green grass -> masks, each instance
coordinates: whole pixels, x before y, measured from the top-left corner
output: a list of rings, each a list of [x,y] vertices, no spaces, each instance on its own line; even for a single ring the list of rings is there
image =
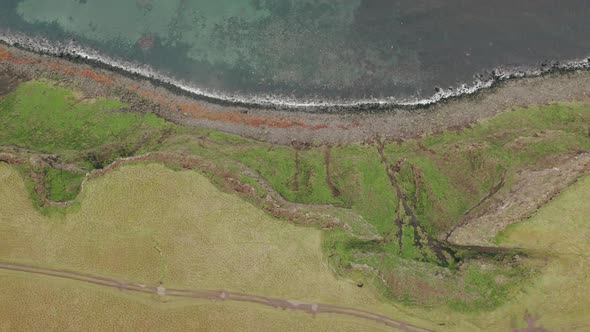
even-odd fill
[[[407,259],[413,259],[415,258],[414,245],[414,230],[412,227],[408,226],[402,226],[402,246],[401,257]]]
[[[0,219],[0,260],[29,263],[96,273],[156,285],[162,280],[165,286],[201,289],[225,289],[299,299],[351,305],[374,310],[383,310],[376,293],[368,287],[361,289],[351,282],[335,278],[324,262],[320,244],[320,230],[293,226],[268,216],[235,196],[220,192],[203,175],[189,171],[174,172],[161,165],[145,164],[125,167],[106,176],[89,182],[82,194],[81,206],[78,210],[58,216],[42,217],[32,208],[21,175],[6,164],[0,164]],[[179,321],[172,325],[152,322],[165,329],[174,326],[210,326],[214,330],[223,327],[231,330],[248,328],[303,326],[312,329],[329,330],[335,326],[348,330],[369,328],[379,330],[378,325],[367,322],[320,315],[315,319],[308,314],[229,302],[223,303],[167,299],[164,303],[133,293],[122,292],[59,279],[0,272],[3,299],[15,299],[10,306],[6,301],[0,301],[0,329],[17,323],[16,318],[52,307],[50,315],[40,314],[34,323],[18,323],[21,328],[37,328],[42,324],[60,329],[95,326],[102,316],[113,318],[119,311],[126,312],[120,323],[132,329],[145,327],[146,316]],[[220,309],[227,317],[215,316]],[[79,315],[88,315],[87,319],[79,319]],[[165,264],[166,273],[161,272]]]
[[[258,147],[246,149],[236,155],[238,159],[262,175],[282,196],[291,201],[314,204],[332,204],[339,206],[351,208],[369,222],[374,225],[381,234],[385,234],[391,231],[396,208],[395,204],[395,194],[388,179],[384,168],[374,147],[354,145],[339,147],[333,147],[331,153],[331,178],[333,185],[339,190],[340,195],[335,197],[326,182],[325,148],[309,148],[298,152],[299,164],[299,171],[297,177],[297,185],[295,185],[295,148],[279,146]]]
[[[484,270],[476,266],[469,266],[465,272],[463,278],[464,286],[464,290],[473,294],[477,294],[479,298],[475,301],[449,301],[451,306],[458,310],[469,312],[476,312],[480,310],[493,310],[507,300],[509,289],[514,287],[513,283],[503,285],[497,282],[497,278],[503,274],[497,271]]]
[[[508,301],[524,287],[535,275],[537,267],[529,262],[516,263],[508,260],[484,259],[472,259],[462,263],[461,267],[443,268],[422,258],[423,253],[413,245],[414,237],[413,227],[404,226],[401,253],[396,242],[382,243],[378,241],[362,241],[341,230],[333,230],[324,233],[323,248],[329,258],[331,265],[335,267],[339,273],[359,283],[376,286],[392,303],[403,303],[415,309],[424,307],[441,309],[445,308],[471,315],[479,313],[492,311]],[[353,269],[352,265],[365,265],[379,270],[379,276],[375,271]]]
[[[575,325],[586,326],[590,312],[590,301],[588,295],[588,276],[590,272],[590,257],[587,253],[590,249],[588,219],[590,212],[590,176],[586,176],[540,210],[528,220],[512,225],[498,237],[497,241],[503,245],[520,247],[528,249],[546,263],[541,272],[533,281],[528,283],[521,296],[495,312],[492,316],[499,317],[506,316],[506,319],[515,319],[526,310],[541,319],[538,323],[549,330],[573,330]]]
[[[100,98],[96,99],[89,99],[74,91],[57,86],[54,82],[40,81],[30,81],[21,84],[14,92],[0,99],[0,146],[14,146],[33,150],[39,153],[57,154],[60,162],[72,163],[86,171],[103,167],[116,159],[133,155],[154,149],[163,135],[172,130],[173,125],[152,114],[140,114],[121,111],[126,105],[115,99]],[[44,167],[47,199],[54,201],[69,201],[77,196],[83,176],[83,171],[76,173]]]
[[[173,125],[150,114],[144,115],[120,111],[124,104],[112,99],[89,100],[76,93],[47,82],[32,81],[22,84],[16,91],[0,100],[0,145],[15,145],[46,153],[56,153],[58,157],[87,171],[100,168],[118,158],[151,151],[160,151],[198,157],[217,171],[208,174],[210,180],[223,186],[223,179],[231,177],[251,186],[258,197],[263,198],[267,193],[257,180],[243,172],[246,167],[256,172],[288,201],[310,204],[309,210],[331,215],[350,225],[351,232],[337,229],[322,232],[322,247],[333,269],[359,283],[378,288],[389,300],[413,305],[446,306],[461,312],[489,311],[501,306],[529,279],[534,268],[492,259],[477,260],[468,255],[463,265],[442,268],[430,247],[416,245],[415,236],[437,238],[461,220],[466,212],[483,198],[503,179],[505,183],[503,190],[509,190],[512,179],[519,171],[545,167],[545,159],[559,158],[590,149],[588,130],[590,123],[590,108],[583,104],[560,104],[514,110],[483,121],[459,132],[446,132],[384,145],[384,156],[396,169],[394,176],[403,194],[399,198],[374,143],[326,147],[306,147],[278,146],[213,131]],[[76,198],[83,175],[47,168],[45,182],[48,199],[64,201]],[[65,218],[84,209],[79,200],[76,206],[68,209],[51,208],[51,213],[43,212],[47,218]],[[420,224],[416,234],[399,202],[403,197]],[[171,266],[158,257],[158,277],[164,276],[162,265]],[[398,214],[405,224],[400,231],[395,223]],[[363,271],[351,267],[364,263],[371,268]],[[248,199],[263,208],[264,200]],[[395,286],[411,285],[403,291],[396,291]],[[449,290],[443,296],[437,291],[441,289]],[[327,149],[330,161],[328,178]],[[387,279],[384,283],[375,270]],[[116,225],[113,232],[124,226]]]
[[[415,211],[423,227],[434,236],[449,229],[462,218],[463,214],[475,205],[495,187],[503,177],[507,187],[516,172],[527,167],[536,167],[543,158],[589,150],[588,128],[590,124],[590,110],[585,104],[558,104],[541,107],[534,107],[507,112],[486,120],[460,132],[446,132],[398,143],[385,144],[385,154],[393,165],[399,160],[404,161],[398,180],[407,196],[413,200]],[[376,227],[381,235],[387,235],[392,231],[397,199],[374,146],[351,145],[332,148],[331,169],[332,181],[341,193],[340,197],[334,197],[326,184],[323,148],[309,148],[298,152],[299,173],[295,179],[295,148],[265,145],[261,146],[242,149],[235,155],[239,160],[257,171],[282,195],[290,201],[314,204],[334,204],[351,208]],[[416,176],[420,181],[418,189],[415,183]]]
[[[95,148],[107,144],[118,144],[125,143],[131,145],[136,144],[150,137],[151,133],[167,126],[166,122],[151,114],[144,115],[117,111],[126,105],[114,99],[86,99],[70,90],[59,87],[49,82],[37,81],[30,81],[20,85],[16,91],[0,100],[0,144],[10,144],[34,149],[42,152],[53,153],[58,153],[70,150],[85,150]]]
[[[397,196],[389,181],[383,164],[379,161],[379,157],[376,151],[373,147],[353,147],[337,149],[335,153],[334,172],[340,176],[347,173],[350,179],[344,178],[340,179],[342,190],[352,202],[352,208],[369,222],[373,224],[382,235],[386,235],[394,230],[394,224],[395,214],[398,206],[396,206]],[[347,166],[347,160],[349,160],[353,163]],[[344,163],[344,169],[341,168]]]
[[[47,198],[53,201],[63,202],[72,200],[76,198],[85,175],[86,174],[82,174],[59,169],[47,168],[45,172],[45,184],[47,191]]]
[[[342,203],[338,198],[333,196],[331,191],[326,183],[326,172],[323,151],[317,148],[301,150],[280,146],[271,146],[267,147],[256,147],[240,152],[235,155],[239,160],[259,173],[270,182],[274,189],[278,191],[286,200],[297,202],[315,204],[332,204],[341,205]]]
[[[336,278],[326,263],[321,247],[321,231],[313,228],[299,227],[274,218],[234,195],[221,192],[211,184],[207,178],[194,171],[172,171],[160,164],[145,164],[126,166],[87,183],[81,195],[79,208],[64,214],[46,217],[37,213],[31,205],[20,174],[7,165],[0,165],[0,219],[0,260],[30,263],[118,277],[154,285],[162,282],[168,287],[203,289],[224,289],[289,298],[352,305],[357,307],[381,310],[383,307],[375,290],[368,285],[361,289],[352,282]]]

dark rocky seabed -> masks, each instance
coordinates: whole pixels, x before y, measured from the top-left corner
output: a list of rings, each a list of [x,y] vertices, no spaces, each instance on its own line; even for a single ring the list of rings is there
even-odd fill
[[[532,70],[554,65],[556,61],[577,60],[584,62],[590,54],[590,2],[583,0],[471,0],[254,0],[246,1],[224,0],[3,0],[0,6],[0,29],[4,36],[19,35],[92,49],[103,55],[128,62],[126,67],[148,65],[158,73],[180,81],[198,91],[221,98],[236,99],[307,101],[331,103],[365,101],[407,102],[432,98],[436,88],[472,86],[477,79],[485,80],[491,77],[494,69],[503,68],[508,71]]]

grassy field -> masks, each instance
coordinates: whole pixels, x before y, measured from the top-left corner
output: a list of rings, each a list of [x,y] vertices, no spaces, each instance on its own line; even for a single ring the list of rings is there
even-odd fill
[[[542,270],[542,275],[525,289],[524,293],[515,300],[520,304],[513,306],[509,305],[502,309],[506,312],[515,311],[514,307],[526,308],[535,316],[540,318],[539,323],[552,331],[586,330],[590,328],[590,254],[590,203],[590,176],[586,176],[530,219],[511,226],[499,236],[499,242],[505,245],[521,246],[534,250],[539,255],[548,259],[548,265]]]
[[[50,200],[60,202],[74,200],[77,196],[84,178],[84,174],[59,169],[47,168],[45,175],[45,184],[48,191],[47,195]]]
[[[1,241],[0,258],[67,268],[156,284],[160,282],[186,288],[217,288],[334,303],[387,308],[383,301],[418,310],[425,308],[467,320],[503,307],[539,276],[539,262],[535,259],[453,252],[441,238],[500,183],[500,191],[509,193],[514,177],[521,172],[552,167],[551,162],[589,150],[590,106],[583,104],[560,104],[512,110],[459,131],[436,133],[400,142],[372,142],[342,146],[277,146],[218,132],[174,125],[152,115],[125,112],[127,106],[114,99],[92,99],[47,81],[24,82],[17,90],[0,100],[0,149],[25,158],[55,154],[38,166],[29,161],[19,165],[20,175],[4,167],[0,220]],[[126,167],[84,184],[84,191],[78,195],[85,173],[96,170],[121,157],[133,156],[152,151],[200,159],[203,173],[173,171],[161,165],[142,164]],[[266,199],[270,187],[301,210],[300,218],[311,212],[332,216],[350,227],[320,229],[320,223],[305,228],[286,224],[287,219],[296,223],[300,219],[274,213]],[[252,187],[253,195],[241,194],[249,203],[228,192],[227,179],[236,179]],[[43,206],[30,172],[35,170],[47,201],[75,203],[67,207]],[[30,195],[13,195],[17,187]]]
[[[535,326],[544,328],[548,331],[587,331],[590,327],[590,299],[589,295],[590,275],[590,240],[589,216],[590,214],[590,176],[587,175],[536,213],[529,219],[513,225],[499,235],[497,241],[503,246],[525,248],[542,266],[539,272],[526,283],[524,287],[510,296],[509,300],[498,304],[495,309],[477,312],[469,311],[459,311],[446,308],[426,309],[422,307],[414,307],[412,312],[419,317],[428,317],[433,320],[446,320],[447,324],[436,329],[456,331],[508,331],[514,328],[526,328],[525,315],[536,319]],[[477,269],[470,269],[468,273],[472,283],[484,288],[489,292],[491,288],[484,283],[495,282]],[[492,297],[497,295],[497,290],[489,293]],[[485,269],[494,269],[488,265]]]
[[[144,115],[123,111],[126,105],[115,99],[97,98],[88,98],[80,93],[60,87],[51,82],[39,81],[30,81],[21,84],[13,93],[0,99],[0,147],[9,147],[37,153],[56,154],[60,163],[76,163],[80,171],[76,172],[39,165],[45,178],[46,194],[48,199],[54,201],[72,201],[78,194],[84,173],[93,169],[102,167],[121,157],[130,156],[156,144],[172,125],[152,114]]]
[[[349,208],[375,227],[382,241],[364,241],[341,231],[326,232],[324,247],[336,269],[342,274],[361,282],[383,282],[370,273],[360,272],[351,266],[366,264],[382,272],[386,283],[384,292],[397,301],[418,305],[448,305],[459,310],[490,310],[499,306],[518,291],[519,287],[532,275],[536,265],[529,265],[525,262],[506,268],[506,261],[467,261],[459,272],[443,281],[432,275],[448,275],[444,271],[440,271],[430,263],[449,267],[456,272],[452,260],[442,261],[434,253],[435,248],[427,243],[445,233],[463,219],[466,212],[474,207],[500,184],[499,191],[510,192],[513,178],[522,171],[549,167],[552,160],[590,150],[588,131],[590,124],[590,109],[587,105],[574,103],[516,109],[483,121],[463,130],[428,135],[422,138],[383,144],[383,156],[379,156],[377,144],[353,145],[331,148],[329,164],[332,184],[339,190],[334,196],[326,178],[328,164],[325,155],[326,147],[249,147],[247,143],[234,146],[235,156],[244,163],[258,172],[278,191],[285,197],[302,203],[333,204]],[[399,187],[402,200],[388,178],[382,157],[388,161],[394,171],[393,179]],[[403,207],[404,200],[419,223],[412,225],[410,215]],[[440,288],[453,291],[442,294]],[[431,262],[426,265],[409,261]],[[493,266],[481,271],[481,266]],[[294,179],[300,182],[295,186]]]
[[[179,287],[215,289],[220,288],[286,297],[319,299],[344,303],[368,301],[373,295],[370,290],[360,289],[352,283],[337,279],[331,274],[321,252],[321,232],[315,229],[298,227],[275,220],[258,209],[234,196],[220,192],[204,177],[194,172],[185,171],[176,173],[160,165],[152,164],[144,166],[128,166],[88,183],[80,205],[64,216],[46,217],[39,214],[31,205],[18,174],[1,165],[3,181],[0,211],[2,241],[0,258],[11,261],[28,261],[102,274],[119,276],[152,284],[169,283]],[[39,246],[21,246],[27,240]],[[18,187],[19,195],[13,194]]]
[[[459,132],[452,131],[384,145],[384,156],[393,164],[400,163],[400,170],[396,175],[404,193],[409,197],[425,229],[434,234],[443,232],[453,226],[469,208],[476,204],[504,176],[509,179],[511,175],[526,167],[537,164],[549,156],[589,150],[588,129],[590,125],[590,107],[582,104],[560,104],[516,110],[501,114]],[[374,145],[353,145],[333,148],[330,166],[334,184],[339,189],[340,195],[334,198],[326,182],[326,166],[323,147],[307,148],[296,153],[297,148],[263,146],[241,150],[236,155],[240,160],[260,173],[286,198],[299,202],[320,204],[331,203],[352,207],[377,227],[384,236],[390,231],[397,207],[395,194],[388,182],[384,167]],[[295,176],[295,165],[299,165],[299,176]],[[298,184],[293,183],[295,178],[299,180]]]
[[[7,165],[0,164],[0,244],[0,260],[32,263],[51,267],[71,269],[137,281],[152,285],[164,284],[169,287],[200,289],[223,289],[286,298],[299,299],[382,310],[386,308],[375,289],[369,287],[359,288],[354,282],[335,278],[321,251],[321,231],[311,228],[301,228],[275,219],[235,196],[220,192],[203,176],[191,171],[176,172],[157,164],[124,167],[105,176],[87,183],[79,205],[71,208],[65,215],[43,216],[32,206],[20,174]],[[31,285],[25,281],[9,279],[3,286],[23,283]]]
[[[37,81],[29,81],[21,84],[16,91],[0,100],[0,144],[25,148],[45,153],[59,154],[67,161],[76,161],[81,158],[90,167],[100,167],[118,158],[135,154],[143,147],[155,143],[170,124],[152,114],[145,115],[128,112],[119,112],[127,106],[116,99],[88,98],[77,92],[60,87],[51,82]]]
[[[319,315],[313,317],[306,313],[231,302],[169,300],[166,304],[145,296],[125,294],[117,290],[112,290],[45,277],[28,277],[18,274],[0,272],[0,290],[2,297],[0,304],[0,331],[159,331],[336,331],[392,331],[383,325],[363,320],[328,314]]]
[[[79,94],[46,82],[38,81],[32,81],[21,84],[15,92],[0,101],[0,142],[4,144],[12,144],[48,153],[63,153],[69,150],[87,150],[108,144],[114,144],[124,141],[130,145],[150,138],[153,132],[165,126],[165,122],[153,115],[141,115],[133,113],[117,112],[126,105],[114,99],[89,99]]]
[[[334,278],[321,251],[320,231],[291,225],[267,216],[251,205],[234,196],[220,192],[198,173],[188,171],[176,172],[156,164],[129,166],[87,183],[81,202],[64,216],[47,217],[39,214],[31,204],[20,174],[9,166],[0,164],[0,201],[7,203],[0,205],[0,259],[89,272],[130,279],[155,285],[162,281],[166,286],[231,290],[349,305],[388,312],[395,317],[408,315],[391,311],[371,287],[358,288],[354,282]],[[52,278],[1,272],[0,279],[5,301],[1,301],[0,315],[7,317],[30,314],[41,318],[27,324],[27,329],[36,330],[50,326],[57,328],[66,326],[103,327],[119,323],[130,328],[138,328],[154,320],[150,327],[182,329],[189,327],[228,329],[282,328],[288,330],[312,329],[329,330],[337,327],[346,330],[379,328],[371,323],[330,316],[313,319],[300,313],[234,304],[198,303],[174,300],[164,304],[143,297]],[[515,225],[502,235],[502,244],[530,248],[549,259],[541,275],[499,309],[483,313],[460,313],[441,308],[425,310],[416,307],[403,309],[434,321],[447,321],[442,330],[503,330],[519,325],[526,310],[540,319],[539,323],[557,332],[590,323],[585,319],[590,309],[586,291],[588,279],[588,231],[585,217],[590,211],[585,203],[590,197],[590,177],[586,177],[528,221]],[[466,272],[468,282],[488,290],[487,282],[494,282],[479,270],[472,268]],[[2,329],[9,330],[14,319],[0,319]],[[114,319],[103,326],[100,320],[108,317]],[[223,316],[230,313],[238,318],[226,320]],[[416,285],[409,283],[404,286],[411,292]],[[421,267],[405,265],[417,272]],[[54,308],[47,313],[46,306]]]

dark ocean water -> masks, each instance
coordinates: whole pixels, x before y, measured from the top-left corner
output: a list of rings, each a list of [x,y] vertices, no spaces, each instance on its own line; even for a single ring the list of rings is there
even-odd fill
[[[590,0],[289,0],[0,0],[0,30],[5,38],[16,35],[48,40],[52,45],[60,43],[96,51],[94,58],[105,56],[125,62],[127,67],[147,65],[158,73],[183,82],[194,90],[224,98],[253,98],[268,96],[275,100],[339,102],[353,102],[357,100],[410,101],[431,98],[437,88],[457,87],[463,84],[472,85],[478,74],[488,77],[491,71],[499,67],[536,69],[550,61],[579,60],[590,56]]]

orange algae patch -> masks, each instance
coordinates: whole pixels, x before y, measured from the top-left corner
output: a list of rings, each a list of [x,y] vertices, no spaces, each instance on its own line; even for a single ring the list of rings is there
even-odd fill
[[[10,61],[13,57],[11,53],[7,50],[1,47],[0,48],[0,61]]]
[[[336,127],[340,129],[347,130],[353,128],[357,128],[362,126],[358,121],[354,121],[349,125],[337,125]]]
[[[126,86],[128,90],[136,92],[140,96],[167,108],[171,111],[179,111],[190,115],[195,118],[231,123],[247,125],[255,127],[260,127],[289,128],[296,127],[315,130],[324,129],[330,127],[326,124],[311,125],[299,120],[293,120],[282,118],[277,118],[258,116],[237,112],[219,112],[209,110],[194,102],[176,102],[172,98],[155,93],[137,85],[132,87]],[[50,69],[67,75],[83,77],[90,79],[97,83],[104,85],[115,85],[114,79],[108,76],[87,68],[76,68],[75,66],[65,65],[51,60],[43,63]],[[0,61],[6,61],[18,64],[27,64],[34,63],[34,61],[17,58],[8,50],[0,46]]]
[[[319,124],[321,125],[316,125],[311,127],[311,129],[316,129],[314,130],[321,129],[325,129],[330,127],[326,124]]]
[[[236,112],[212,112],[190,102],[183,102],[176,105],[181,111],[188,113],[197,117],[215,121],[218,120],[236,123],[241,123],[257,127],[264,126],[283,128],[287,128],[296,126],[299,127],[308,127],[305,123],[298,121],[294,121],[286,119],[275,119],[244,114]]]
[[[113,84],[113,80],[109,77],[105,75],[101,74],[89,69],[83,69],[79,71],[80,75],[91,79],[99,83],[106,85],[111,85]]]
[[[61,64],[53,62],[48,62],[47,66],[52,69],[63,73],[69,75],[79,76],[88,78],[100,84],[107,85],[111,85],[115,82],[111,78],[106,75],[100,74],[93,70],[85,68],[83,69],[78,69],[71,66]]]
[[[158,94],[155,94],[135,86],[130,89],[135,91],[139,95],[156,103],[166,107],[171,110],[189,114],[193,117],[202,119],[248,125],[256,127],[264,126],[278,128],[286,128],[297,127],[311,129],[319,129],[328,128],[326,124],[316,125],[310,125],[298,120],[291,120],[283,118],[274,118],[257,116],[238,112],[219,112],[211,111],[193,102],[174,102],[167,98]]]
[[[47,65],[50,69],[61,72],[61,73],[69,75],[75,75],[75,70],[67,66],[62,65],[57,63],[51,62],[50,61]]]
[[[20,59],[13,56],[13,54],[4,48],[0,46],[0,61],[4,61],[11,62],[17,64],[26,64],[33,63],[33,61],[28,60],[24,59]]]

